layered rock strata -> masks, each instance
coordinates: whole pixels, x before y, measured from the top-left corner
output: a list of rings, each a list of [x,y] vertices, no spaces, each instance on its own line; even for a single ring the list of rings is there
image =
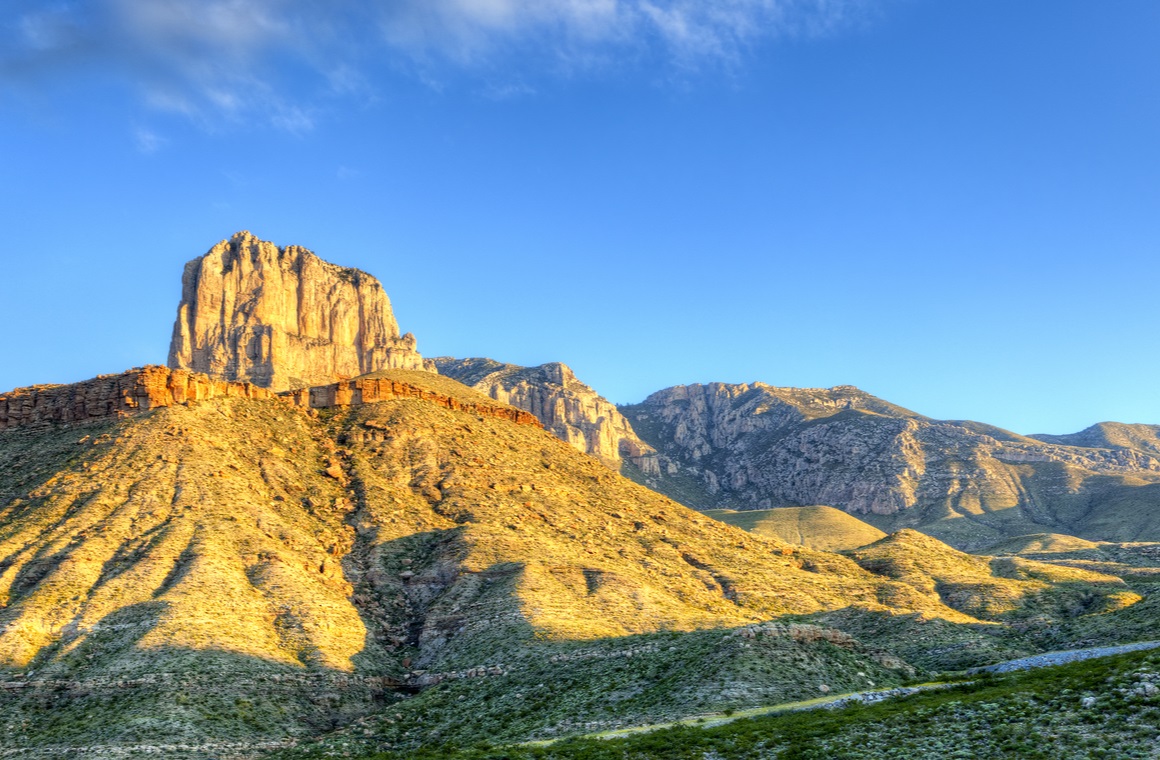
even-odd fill
[[[412,334],[401,335],[389,300],[379,281],[366,273],[325,262],[309,250],[294,245],[282,248],[242,231],[185,265],[182,294],[169,355],[168,366],[250,383],[280,391],[323,384],[383,369],[427,369]]]
[[[173,370],[158,366],[150,366],[115,375],[100,376],[88,381],[67,385],[45,385],[20,388],[0,395],[0,430],[16,427],[81,422],[97,419],[123,416],[152,409],[219,397],[270,398],[276,396],[270,390],[247,383],[226,381],[183,370]]]
[[[527,410],[539,418],[548,430],[577,449],[596,457],[615,470],[627,459],[647,474],[658,474],[655,449],[639,438],[628,421],[615,406],[578,379],[566,364],[550,363],[534,367],[523,367],[483,358],[456,359],[448,357],[440,357],[433,360],[439,372],[478,390],[499,401]]]

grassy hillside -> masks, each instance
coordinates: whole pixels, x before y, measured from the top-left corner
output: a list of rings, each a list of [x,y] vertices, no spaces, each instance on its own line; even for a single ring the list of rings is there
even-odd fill
[[[985,553],[996,555],[1014,554],[1019,555],[1050,554],[1088,550],[1098,550],[1101,544],[1065,534],[1038,533],[1005,540],[988,548]]]
[[[0,721],[10,727],[0,741],[5,748],[102,743],[135,745],[177,742],[275,742],[347,722],[392,696],[377,676],[402,673],[398,662],[369,636],[362,614],[349,602],[352,589],[344,565],[353,541],[344,519],[344,489],[325,473],[332,452],[310,416],[273,401],[232,399],[190,407],[172,407],[125,421],[35,431],[10,429],[0,438],[0,679],[18,685],[0,695]]]
[[[885,537],[885,533],[849,514],[828,506],[808,506],[804,507],[789,507],[765,510],[705,510],[704,514],[753,533],[777,539],[788,543],[826,551],[837,551],[859,548]]]
[[[1020,557],[1064,568],[1087,570],[1120,577],[1129,585],[1131,592],[1142,597],[1141,601],[1107,615],[1083,615],[1070,617],[1040,631],[1042,645],[1051,648],[1110,644],[1122,641],[1151,639],[1157,635],[1157,623],[1160,619],[1160,543],[1091,543],[1065,536],[1030,536],[1003,545],[1000,549],[1012,550],[1020,548]]]
[[[904,582],[925,593],[936,595],[948,606],[980,619],[1003,620],[1046,618],[1054,620],[1083,614],[1111,612],[1135,604],[1141,597],[1128,589],[1127,584],[1118,577],[1079,568],[1070,568],[1016,557],[994,558],[965,554],[916,531],[904,530],[865,547],[848,553],[860,566],[875,573]]]
[[[899,563],[889,568],[756,535],[706,517],[626,479],[539,428],[410,399],[308,412],[279,402],[232,398],[158,410],[118,422],[0,433],[0,676],[7,685],[0,694],[1,749],[104,747],[104,753],[154,750],[183,757],[252,752],[348,727],[316,748],[410,748],[483,737],[495,742],[560,736],[704,711],[739,708],[904,680],[913,670],[895,655],[909,646],[927,667],[982,663],[1035,650],[1007,620],[1009,612],[951,599],[939,584],[953,581],[919,543],[896,540]],[[1076,568],[1066,577],[1012,561],[999,584],[1062,599],[1081,585],[1092,598],[1087,613],[1111,608],[1123,585]],[[469,396],[472,392],[445,378],[412,372],[406,380]],[[1049,624],[1076,612],[1054,601],[1040,607]]]

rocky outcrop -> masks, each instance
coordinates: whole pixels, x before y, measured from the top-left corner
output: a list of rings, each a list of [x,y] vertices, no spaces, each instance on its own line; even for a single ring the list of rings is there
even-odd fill
[[[580,451],[593,455],[615,470],[627,459],[647,474],[658,474],[655,449],[637,436],[631,425],[613,404],[577,379],[569,367],[558,362],[532,367],[521,367],[484,358],[459,359],[440,357],[433,360],[439,372],[478,390],[497,400],[526,410],[537,416],[548,430]]]
[[[383,369],[428,369],[417,350],[413,334],[401,335],[387,296],[378,280],[363,272],[330,264],[304,248],[293,246],[282,248],[242,231],[185,265],[183,289],[169,354],[169,366],[258,385],[278,391],[323,384]]]
[[[67,423],[122,417],[159,408],[219,398],[273,399],[305,408],[345,407],[398,399],[419,399],[450,409],[536,427],[544,427],[534,414],[511,406],[464,399],[397,379],[360,378],[278,394],[254,384],[221,380],[203,374],[157,366],[149,366],[114,375],[104,375],[85,382],[67,385],[45,385],[20,388],[0,395],[0,429]]]
[[[20,388],[0,395],[0,430],[17,427],[79,422],[112,417],[120,417],[157,408],[221,397],[274,398],[274,394],[267,389],[248,383],[226,381],[183,370],[172,370],[159,366],[149,366],[115,375],[104,375],[85,382],[67,385],[45,385]]]
[[[1160,483],[1160,455],[1146,448],[1062,445],[971,422],[932,420],[848,386],[825,389],[780,388],[762,384],[713,384],[670,387],[636,405],[620,407],[636,432],[659,451],[658,472],[649,485],[700,507],[725,506],[744,509],[825,504],[861,515],[906,516],[889,525],[916,524],[957,545],[1034,531],[1035,526],[1075,527],[1074,521],[1114,487]]]

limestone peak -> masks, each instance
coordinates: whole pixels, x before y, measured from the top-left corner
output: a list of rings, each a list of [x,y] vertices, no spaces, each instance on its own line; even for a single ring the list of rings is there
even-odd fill
[[[183,290],[169,355],[169,366],[247,382],[279,391],[324,383],[385,369],[426,369],[412,333],[401,335],[388,298],[379,280],[360,270],[331,264],[300,245],[279,247],[244,230],[213,246],[207,253],[185,264]]]

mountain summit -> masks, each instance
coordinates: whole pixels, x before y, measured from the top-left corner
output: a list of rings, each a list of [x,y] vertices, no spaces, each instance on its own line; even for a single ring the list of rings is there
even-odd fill
[[[326,383],[384,369],[426,369],[412,333],[401,335],[389,299],[378,280],[364,272],[327,263],[306,248],[291,246],[280,248],[245,231],[215,245],[208,253],[185,264],[182,293],[169,354],[168,366],[249,383],[279,391]]]

